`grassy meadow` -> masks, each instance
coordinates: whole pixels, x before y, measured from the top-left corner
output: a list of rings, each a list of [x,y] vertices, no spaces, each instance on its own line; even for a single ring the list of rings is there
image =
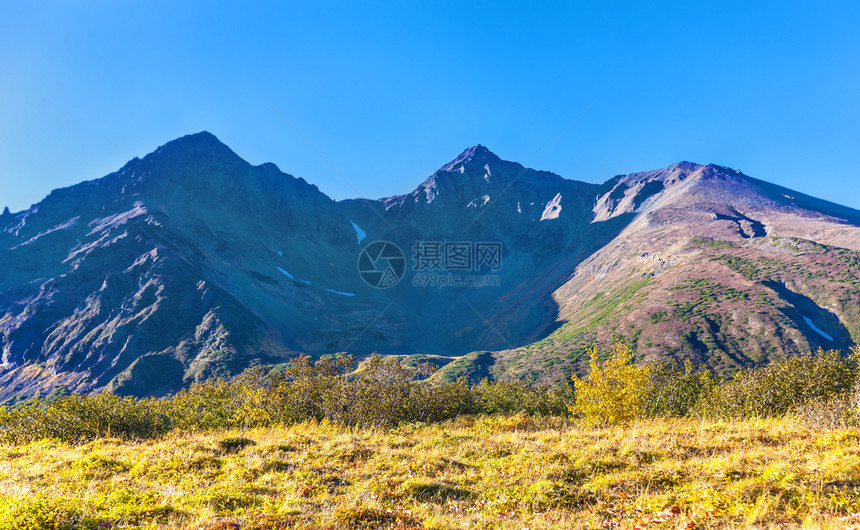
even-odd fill
[[[49,440],[0,447],[0,527],[12,529],[73,528],[205,528],[209,529],[328,528],[786,528],[860,527],[860,432],[850,429],[815,431],[791,419],[720,421],[653,419],[622,426],[582,428],[563,419],[514,416],[463,417],[434,425],[405,425],[392,429],[348,428],[323,422],[302,423],[287,427],[198,434],[175,432],[158,439],[134,442],[103,438],[77,445]]]
[[[428,370],[375,357],[358,371],[346,371],[352,359],[310,361],[304,358],[276,371],[250,371],[235,379],[202,383],[167,399],[134,399],[108,395],[48,397],[0,407],[0,529],[146,528],[181,529],[371,528],[860,528],[860,394],[858,353],[820,352],[722,377],[690,366],[634,365],[629,350],[620,345],[602,357],[593,350],[590,374],[565,388],[517,382],[427,383]]]

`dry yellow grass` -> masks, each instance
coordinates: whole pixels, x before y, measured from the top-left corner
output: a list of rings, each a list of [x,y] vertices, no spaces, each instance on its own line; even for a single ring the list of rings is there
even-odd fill
[[[0,528],[115,528],[517,528],[847,528],[860,527],[860,433],[853,430],[814,432],[791,420],[720,422],[663,419],[601,429],[586,429],[554,419],[536,420],[522,416],[466,418],[438,425],[403,427],[388,431],[346,429],[327,424],[302,424],[287,428],[201,434],[173,434],[158,440],[131,443],[105,439],[79,446],[49,441],[0,447]],[[243,447],[236,436],[254,441]]]

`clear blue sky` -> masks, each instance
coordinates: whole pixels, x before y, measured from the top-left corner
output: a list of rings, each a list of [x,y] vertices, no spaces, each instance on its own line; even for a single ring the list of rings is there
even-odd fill
[[[306,179],[337,200],[357,195],[271,108],[283,114],[363,196],[373,198],[406,192],[470,144],[483,143],[502,157],[577,179],[599,183],[617,174],[662,167],[681,160],[718,163],[817,196],[860,209],[860,2],[845,0],[706,2],[527,2],[369,2],[255,3],[88,0],[45,2],[29,1],[0,3],[0,205],[23,210],[54,188],[105,175],[177,136],[208,129],[251,163],[274,162],[284,171]],[[534,159],[582,112],[580,118],[538,160]]]

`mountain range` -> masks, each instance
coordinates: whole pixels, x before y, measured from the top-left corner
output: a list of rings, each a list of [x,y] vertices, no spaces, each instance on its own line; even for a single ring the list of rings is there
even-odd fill
[[[274,164],[250,165],[208,132],[182,137],[102,178],[55,191],[27,210],[0,214],[0,402],[61,391],[165,396],[199,380],[233,375],[254,364],[279,364],[303,352],[315,356],[347,351],[361,357],[373,352],[431,360],[442,366],[434,378],[561,380],[583,368],[589,346],[624,339],[634,347],[638,360],[687,359],[723,371],[766,362],[820,347],[845,349],[860,338],[860,212],[758,180],[728,167],[681,162],[659,170],[617,176],[602,184],[579,182],[503,160],[481,145],[467,149],[408,194],[381,199],[332,200],[310,183],[282,172]]]

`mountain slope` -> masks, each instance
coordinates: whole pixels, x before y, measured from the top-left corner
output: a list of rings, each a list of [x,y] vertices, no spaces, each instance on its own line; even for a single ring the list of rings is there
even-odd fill
[[[192,381],[232,374],[254,363],[277,363],[301,352],[319,355],[344,351],[443,355],[441,363],[456,357],[437,377],[474,376],[560,378],[581,367],[585,346],[621,337],[633,342],[641,358],[690,358],[722,370],[789,355],[814,347],[846,347],[860,334],[860,212],[805,196],[719,166],[682,163],[660,170],[617,177],[601,185],[578,182],[502,160],[483,146],[469,148],[406,195],[375,200],[333,201],[307,182],[281,172],[274,164],[250,165],[207,132],[176,139],[104,178],[56,191],[26,211],[0,214],[0,400],[66,389],[83,392],[106,390],[135,395],[171,393]],[[370,242],[391,241],[405,254],[403,277],[392,287],[378,290],[361,279],[357,257]],[[418,265],[428,243],[497,246],[502,254],[495,266],[473,262],[465,270],[428,270]],[[470,279],[485,280],[482,286],[437,284]]]
[[[860,234],[857,211],[799,194],[746,176],[737,171],[718,166],[681,163],[662,170],[617,177],[608,183],[612,188],[595,201],[593,225],[626,216],[630,220],[616,238],[577,266],[568,282],[552,294],[559,308],[558,330],[530,346],[460,360],[448,366],[444,378],[468,372],[476,362],[493,377],[559,378],[582,366],[588,346],[620,339],[631,341],[641,359],[671,358],[692,360],[725,371],[818,348],[846,348],[860,337]]]
[[[254,270],[264,261],[277,274],[277,247],[299,246],[321,226],[319,219],[335,204],[311,185],[282,173],[272,165],[250,166],[205,132],[169,143],[142,160],[135,159],[118,172],[105,178],[57,191],[29,210],[6,218],[0,275],[5,313],[1,320],[4,370],[0,382],[7,394],[63,384],[80,391],[108,388],[137,393],[172,391],[193,379],[232,373],[254,360],[280,360],[289,350],[281,334],[291,328],[272,324],[273,314],[283,321],[302,311],[302,304],[283,304],[282,297],[304,298],[302,286],[290,281],[282,282]],[[328,235],[334,243],[350,241],[347,229]]]
[[[590,230],[590,205],[601,186],[567,180],[552,173],[527,169],[516,163],[503,161],[481,145],[467,150],[436,172],[410,194],[373,201],[357,200],[342,202],[350,216],[366,229],[371,238],[393,241],[408,254],[417,241],[432,242],[456,241],[501,243],[504,264],[499,271],[487,271],[498,277],[498,285],[475,288],[437,288],[430,286],[400,285],[394,293],[383,293],[387,297],[408,296],[407,304],[394,303],[391,312],[405,311],[403,318],[410,322],[408,330],[414,350],[435,353],[466,353],[479,344],[495,349],[529,344],[552,329],[557,308],[549,295],[566,281],[573,267],[616,234],[621,225],[609,222],[599,230]]]

